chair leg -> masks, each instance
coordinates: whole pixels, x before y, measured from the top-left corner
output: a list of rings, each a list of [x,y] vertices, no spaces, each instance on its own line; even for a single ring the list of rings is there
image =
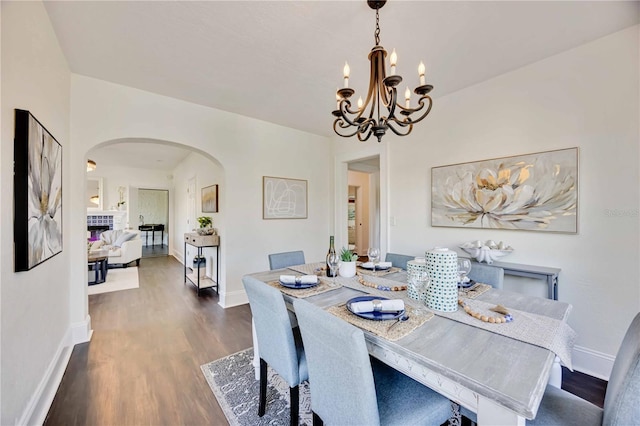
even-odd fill
[[[312,412],[312,421],[313,426],[323,426],[323,422],[321,418],[313,411]]]
[[[294,387],[290,387],[290,426],[298,426],[299,408],[299,385]]]
[[[260,386],[259,403],[258,414],[260,418],[265,414],[266,404],[267,380],[267,363],[260,357],[260,382],[259,386]]]

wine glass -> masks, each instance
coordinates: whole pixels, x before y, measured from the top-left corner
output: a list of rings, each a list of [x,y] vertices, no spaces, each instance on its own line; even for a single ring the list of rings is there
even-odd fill
[[[457,260],[457,264],[459,279],[459,285],[464,284],[464,280],[467,274],[470,272],[471,268],[471,263],[470,259],[464,258],[458,258]]]
[[[335,287],[335,277],[337,274],[337,270],[339,266],[340,258],[340,257],[337,253],[333,252],[328,256],[327,261],[332,276],[332,280],[331,285]]]
[[[379,249],[374,247],[369,247],[367,253],[369,261],[373,264],[373,272],[375,276],[376,274],[376,265],[380,258],[380,251]]]

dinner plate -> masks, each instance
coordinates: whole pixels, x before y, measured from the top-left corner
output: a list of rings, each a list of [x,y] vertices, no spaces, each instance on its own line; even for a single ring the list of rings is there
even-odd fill
[[[361,268],[369,270],[373,270],[374,269],[374,266],[372,264],[368,263],[363,263],[359,265]],[[391,266],[383,266],[377,265],[375,268],[376,271],[382,271],[387,270],[391,268]]]
[[[351,310],[351,303],[359,302],[363,301],[380,300],[389,300],[385,297],[371,296],[358,296],[360,297],[355,297],[347,301],[346,306],[349,311],[354,314],[358,316],[366,319],[375,320],[385,320],[396,319],[405,314],[405,310],[394,312],[382,312],[376,311],[370,312],[356,313]]]
[[[477,283],[473,280],[468,281],[470,282],[462,283],[458,283],[458,287],[463,288],[467,288],[471,287]]]
[[[284,283],[280,281],[279,280],[280,285],[287,288],[294,289],[305,289],[317,286],[319,284],[317,283]]]

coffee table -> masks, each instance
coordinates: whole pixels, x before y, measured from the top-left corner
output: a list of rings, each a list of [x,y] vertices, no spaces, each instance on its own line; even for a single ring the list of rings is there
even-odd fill
[[[108,250],[96,250],[88,252],[88,261],[89,279],[88,284],[91,285],[105,283],[108,269]],[[91,272],[94,272],[93,276],[94,280],[91,282]]]

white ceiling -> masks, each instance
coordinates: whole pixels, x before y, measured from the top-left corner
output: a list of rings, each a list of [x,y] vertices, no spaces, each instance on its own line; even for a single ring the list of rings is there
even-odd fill
[[[173,145],[163,144],[154,141],[142,139],[130,139],[119,141],[118,143],[93,149],[89,153],[89,158],[96,162],[98,170],[101,166],[109,165],[145,169],[171,171],[193,151]]]
[[[346,59],[351,67],[351,82],[357,96],[365,90],[369,76],[367,55],[374,43],[375,13],[363,1],[261,1],[46,1],[45,5],[72,72],[97,78],[236,113],[325,136],[333,135],[331,111],[335,108],[335,90],[342,82],[342,68]],[[427,82],[434,85],[433,98],[437,109],[437,98],[633,25],[640,21],[639,1],[585,1],[408,1],[392,0],[380,11],[381,43],[389,52],[395,47],[398,55],[398,73],[405,79],[400,87],[417,85],[417,65],[422,59],[427,67]]]

